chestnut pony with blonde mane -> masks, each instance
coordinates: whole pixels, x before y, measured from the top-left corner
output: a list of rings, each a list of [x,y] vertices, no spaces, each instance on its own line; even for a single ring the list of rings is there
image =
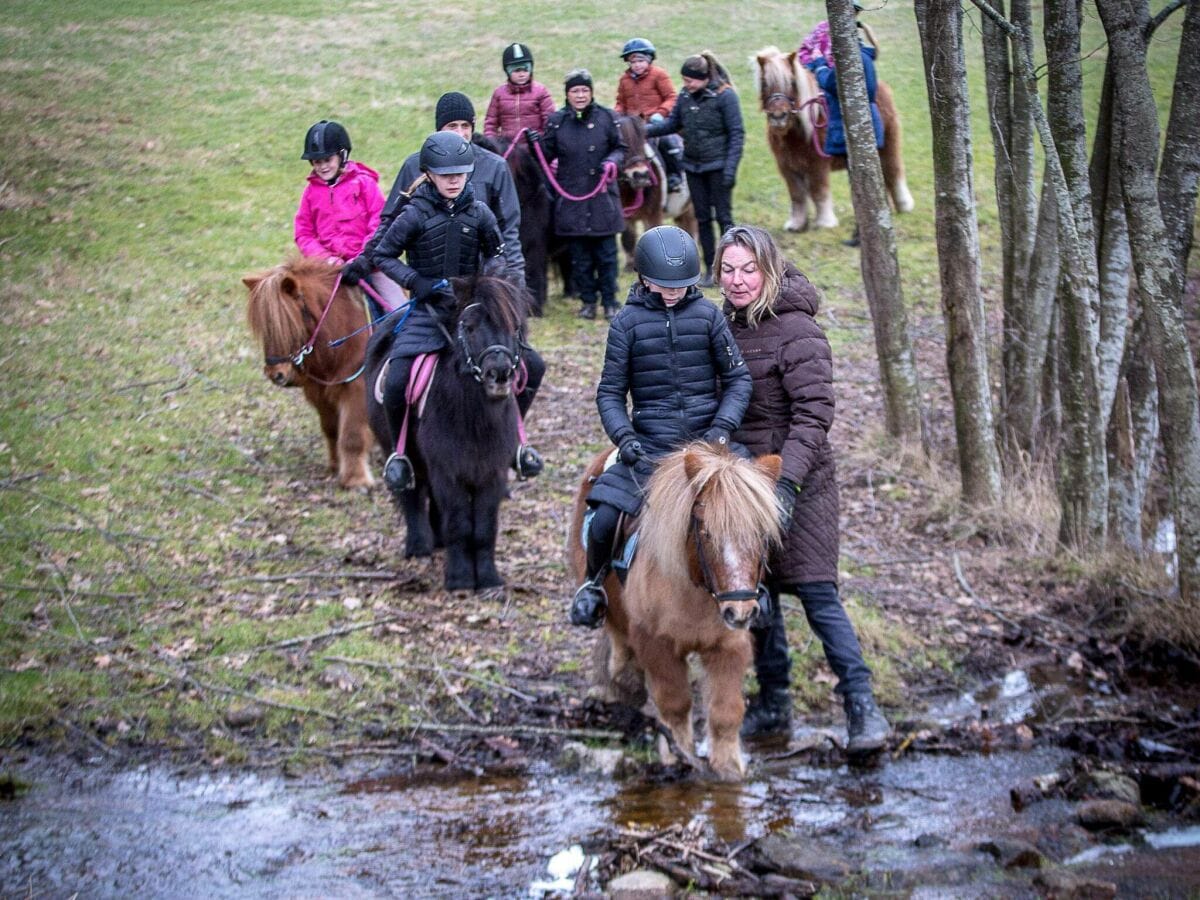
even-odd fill
[[[825,129],[823,120],[814,125],[814,115],[819,115],[823,93],[813,74],[801,65],[795,52],[785,54],[773,45],[756,53],[757,75],[761,107],[767,117],[767,138],[779,171],[787,186],[791,202],[791,213],[785,224],[785,230],[801,232],[809,228],[809,205],[815,208],[815,227],[837,227],[830,191],[830,171],[847,169],[846,156],[823,156]],[[883,123],[884,147],[879,151],[885,184],[897,212],[909,212],[913,207],[913,199],[907,186],[902,154],[901,123],[890,85],[878,79],[875,99]]]
[[[331,349],[328,342],[349,334],[369,321],[370,314],[359,292],[340,285],[330,305],[330,298],[339,269],[318,258],[295,257],[272,269],[242,278],[249,291],[247,320],[252,333],[262,344],[265,362],[263,371],[268,380],[280,387],[301,387],[308,402],[317,410],[327,445],[330,470],[343,488],[367,487],[374,483],[367,464],[373,438],[367,420],[365,381],[361,376],[369,333],[364,332]],[[310,341],[313,349],[297,363],[300,352]],[[328,303],[330,307],[318,331],[314,332]]]
[[[629,148],[619,169],[619,190],[625,223],[625,228],[621,235],[621,243],[626,256],[626,270],[634,271],[634,253],[638,236],[637,224],[641,224],[642,232],[661,225],[666,218],[671,218],[676,225],[698,240],[698,226],[686,180],[681,183],[679,191],[668,192],[666,171],[659,152],[646,137],[644,122],[638,116],[617,116],[618,130]]]
[[[746,769],[739,736],[745,709],[741,683],[754,654],[748,628],[758,614],[758,593],[769,548],[781,539],[774,487],[782,465],[777,455],[752,461],[695,442],[662,458],[650,479],[644,509],[637,522],[638,545],[624,587],[614,575],[604,584],[609,600],[605,631],[610,642],[607,677],[609,687],[628,677],[630,666],[642,672],[658,718],[671,734],[674,746],[662,739],[659,748],[664,761],[672,760],[674,748],[695,766],[691,687],[688,678],[688,655],[696,652],[705,671],[709,765],[716,776],[729,781],[743,778]],[[587,492],[612,452],[604,452],[591,462],[576,497],[570,542],[571,564],[577,579],[583,578],[585,563],[581,540]]]

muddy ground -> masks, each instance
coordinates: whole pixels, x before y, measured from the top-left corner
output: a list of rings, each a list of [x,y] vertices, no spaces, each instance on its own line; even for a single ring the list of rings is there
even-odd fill
[[[210,896],[519,896],[597,892],[630,869],[655,869],[675,885],[725,895],[804,896],[823,888],[832,895],[1005,896],[1195,896],[1200,889],[1200,855],[1194,847],[1200,810],[1200,666],[1187,653],[1123,637],[1124,610],[1147,599],[1131,581],[1101,590],[1085,587],[1075,563],[1046,557],[1045,519],[1019,515],[973,518],[954,510],[949,401],[940,382],[928,387],[934,464],[888,447],[879,437],[880,403],[867,320],[834,307],[823,320],[839,341],[837,446],[842,494],[843,592],[861,629],[895,733],[884,754],[849,765],[830,677],[821,666],[802,666],[796,732],[788,743],[751,747],[752,772],[746,786],[716,786],[700,773],[660,767],[652,758],[653,725],[636,711],[603,705],[590,692],[591,635],[564,624],[570,585],[562,560],[570,499],[584,461],[602,441],[591,402],[603,326],[582,324],[555,356],[529,427],[550,464],[541,479],[516,484],[502,514],[504,595],[464,596],[440,592],[440,561],[402,561],[402,532],[376,526],[391,515],[381,488],[368,498],[374,514],[328,549],[285,547],[280,553],[313,574],[311,593],[350,592],[379,618],[373,633],[392,641],[409,678],[392,703],[425,711],[418,727],[392,728],[387,705],[333,726],[336,739],[298,757],[296,742],[261,735],[254,706],[230,699],[223,728],[246,756],[232,767],[195,736],[169,748],[119,741],[120,723],[65,727],[54,744],[36,735],[3,751],[3,896],[113,895],[146,890],[168,896],[201,885]],[[322,656],[327,638],[276,648],[297,672],[314,666],[351,696],[367,676],[359,661]],[[300,434],[279,448],[308,460],[286,475],[305,491],[288,493],[298,505],[326,495],[317,450]],[[915,329],[924,371],[941,371],[935,325]],[[582,864],[556,882],[546,866],[574,844]],[[215,588],[211,603],[254,606],[262,599]],[[791,641],[805,655],[814,648],[793,607]],[[616,773],[593,751],[601,744],[626,750]],[[281,524],[296,511],[285,505],[275,512]]]

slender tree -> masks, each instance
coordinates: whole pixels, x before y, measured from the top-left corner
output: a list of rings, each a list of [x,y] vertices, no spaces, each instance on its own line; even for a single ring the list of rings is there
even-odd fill
[[[916,0],[914,7],[921,39],[931,118],[936,201],[935,217],[943,314],[946,330],[948,372],[953,399],[960,471],[964,501],[974,505],[999,503],[1002,483],[988,368],[986,323],[980,279],[978,230],[975,214],[972,163],[972,142],[962,26],[963,12],[957,0]]]
[[[886,407],[886,429],[894,437],[919,441],[927,448],[920,405],[920,386],[909,333],[894,232],[879,156],[876,146],[859,47],[852,0],[826,0],[831,44],[838,67],[837,86],[845,125],[851,194],[861,241],[860,261],[864,285],[871,313]]]

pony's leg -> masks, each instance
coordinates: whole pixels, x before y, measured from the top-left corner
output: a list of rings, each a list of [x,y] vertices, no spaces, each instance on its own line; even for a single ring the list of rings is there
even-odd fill
[[[502,473],[495,484],[476,491],[473,507],[473,530],[471,544],[474,557],[474,586],[476,590],[502,587],[505,582],[496,569],[495,560],[495,548],[498,532],[498,520],[500,504],[507,490],[506,478]]]
[[[433,537],[428,511],[429,505],[428,488],[419,481],[417,487],[411,490],[398,492],[406,526],[405,558],[430,557],[433,551]]]
[[[473,540],[475,495],[456,485],[444,474],[430,469],[429,474],[431,495],[437,506],[440,519],[440,532],[445,548],[444,587],[448,590],[474,590],[476,586]]]
[[[881,153],[881,162],[885,183],[898,213],[909,213],[914,207],[914,201],[907,185],[899,133],[899,121],[894,122],[895,134],[889,132],[885,138],[885,146]]]
[[[649,640],[637,650],[637,658],[643,662],[650,694],[656,708],[658,717],[671,733],[679,749],[690,756],[694,755],[694,739],[692,721],[692,695],[686,660],[678,658],[670,642],[664,639],[657,638]],[[659,754],[665,764],[675,761],[675,756],[664,739],[659,737]]]
[[[745,776],[746,766],[741,748],[739,733],[744,716],[745,706],[742,694],[742,680],[753,655],[748,640],[726,641],[722,646],[700,652],[706,674],[707,724],[709,743],[709,762],[714,773],[723,780],[739,780]]]
[[[375,483],[369,470],[368,461],[372,439],[367,417],[365,391],[365,382],[360,377],[346,387],[339,399],[337,437],[338,472],[339,482],[343,488],[368,487]]]
[[[816,210],[815,226],[821,228],[833,228],[839,224],[833,205],[830,178],[831,171],[829,161],[821,158],[813,168],[810,179],[810,184],[813,202]]]
[[[786,167],[782,163],[778,163],[778,168],[787,188],[791,204],[790,215],[784,226],[786,231],[795,232],[804,232],[809,228],[808,214],[808,203],[809,197],[808,180],[804,172],[798,172]]]
[[[635,271],[634,256],[636,245],[637,235],[635,226],[632,220],[625,222],[625,228],[621,234],[621,244],[625,257],[625,270],[630,272]]]
[[[329,472],[333,475],[339,475],[339,457],[338,434],[340,413],[339,406],[327,393],[323,393],[321,397],[313,402],[318,412],[322,431],[327,447]]]

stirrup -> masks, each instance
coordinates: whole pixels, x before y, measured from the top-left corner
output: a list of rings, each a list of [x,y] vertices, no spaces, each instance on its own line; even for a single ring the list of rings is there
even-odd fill
[[[593,579],[585,580],[576,591],[571,604],[569,619],[572,625],[594,629],[600,627],[606,618],[607,604],[607,596],[601,583],[606,575],[602,574]]]
[[[416,485],[415,472],[411,462],[407,456],[392,452],[385,463],[383,477],[389,488],[395,491],[405,491],[414,489]]]
[[[520,444],[517,449],[513,466],[520,480],[524,480],[535,477],[543,471],[544,465],[543,459],[536,449],[528,444]]]

